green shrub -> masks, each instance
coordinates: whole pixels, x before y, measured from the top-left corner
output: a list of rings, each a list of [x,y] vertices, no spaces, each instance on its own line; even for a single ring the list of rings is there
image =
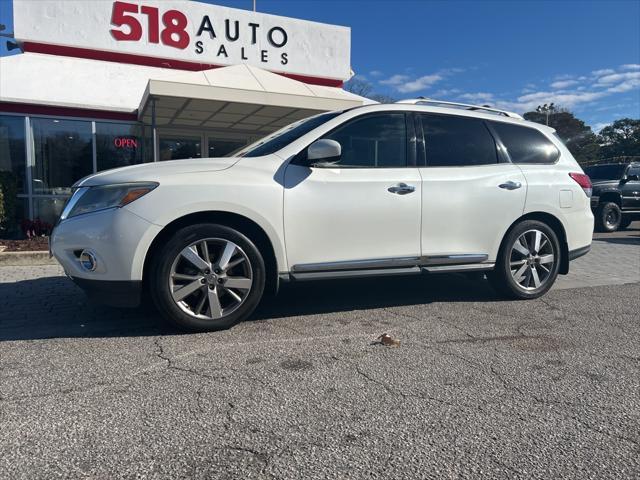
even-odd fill
[[[4,171],[0,171],[0,232],[5,231],[12,230],[16,227],[15,220],[16,220],[15,216],[17,196],[17,180],[15,176],[12,172]]]

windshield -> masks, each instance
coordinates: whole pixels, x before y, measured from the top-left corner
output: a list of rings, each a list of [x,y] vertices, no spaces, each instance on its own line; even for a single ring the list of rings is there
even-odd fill
[[[287,126],[268,136],[238,151],[231,153],[227,156],[256,157],[271,154],[283,148],[300,137],[321,125],[341,114],[342,110],[335,112],[331,112],[318,115],[299,121]]]
[[[617,164],[615,165],[604,165],[592,166],[584,168],[585,173],[592,179],[613,180],[620,179],[623,175],[626,165],[622,164]]]

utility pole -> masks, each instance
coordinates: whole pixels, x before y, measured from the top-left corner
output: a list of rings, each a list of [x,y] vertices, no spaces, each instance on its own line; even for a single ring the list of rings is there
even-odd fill
[[[253,0],[253,11],[256,12],[256,0]]]

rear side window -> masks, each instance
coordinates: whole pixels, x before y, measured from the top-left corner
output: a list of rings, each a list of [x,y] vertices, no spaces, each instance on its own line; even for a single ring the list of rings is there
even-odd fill
[[[559,150],[542,133],[535,129],[516,125],[499,122],[492,122],[491,125],[496,131],[502,142],[505,146],[512,162],[518,164],[551,164],[556,162],[559,156]]]
[[[436,167],[451,166],[455,167],[494,164],[498,163],[495,141],[482,120],[473,118],[440,115],[420,114],[425,141],[427,166]]]

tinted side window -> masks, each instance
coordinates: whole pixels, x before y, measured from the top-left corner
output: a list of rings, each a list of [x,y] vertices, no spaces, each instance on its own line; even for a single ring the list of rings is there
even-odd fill
[[[635,175],[640,177],[640,166],[631,166],[627,172],[627,176]]]
[[[427,166],[464,166],[494,164],[498,162],[496,147],[493,137],[481,119],[452,116],[420,114],[425,139]]]
[[[535,129],[521,126],[498,122],[492,122],[492,127],[496,130],[498,135],[505,146],[513,163],[540,164],[550,164],[556,162],[559,156],[559,151],[542,133]]]
[[[342,154],[337,166],[344,167],[366,168],[407,167],[406,126],[404,113],[390,113],[354,119],[322,138],[334,140],[341,144]]]

